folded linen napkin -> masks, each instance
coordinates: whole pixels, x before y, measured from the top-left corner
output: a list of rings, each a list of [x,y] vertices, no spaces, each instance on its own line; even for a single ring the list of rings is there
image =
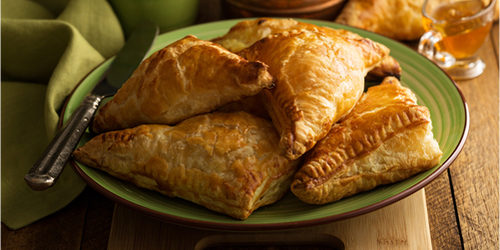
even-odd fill
[[[65,206],[81,193],[86,184],[76,175],[71,167],[67,166],[54,187],[44,191],[32,191],[22,178],[41,155],[55,133],[60,110],[66,97],[86,74],[106,59],[118,52],[124,43],[124,36],[120,24],[108,2],[104,0],[1,0],[1,43],[1,161],[1,221],[10,228],[17,229],[55,212]]]

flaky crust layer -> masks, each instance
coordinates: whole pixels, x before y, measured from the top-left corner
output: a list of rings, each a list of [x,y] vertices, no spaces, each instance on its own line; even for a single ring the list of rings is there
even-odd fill
[[[265,90],[261,92],[267,110],[280,134],[280,145],[286,149],[287,158],[296,159],[314,146],[318,140],[324,137],[334,123],[349,112],[362,94],[364,87],[364,78],[368,70],[379,63],[390,52],[387,48],[368,39],[362,38],[350,32],[342,30],[330,30],[336,35],[326,35],[322,32],[317,32],[306,30],[277,33],[256,42],[250,47],[238,53],[247,59],[261,61],[267,64],[271,73],[276,79],[276,87],[271,90]]]
[[[381,85],[369,88],[368,92],[364,95],[350,114],[338,124],[334,125],[328,134],[307,156],[304,164],[296,174],[290,189],[297,197],[305,202],[313,204],[325,204],[364,191],[372,189],[379,185],[391,183],[405,179],[415,174],[428,169],[438,164],[442,153],[437,142],[433,137],[429,111],[426,107],[417,105],[415,96],[410,90],[401,86],[396,78],[385,78]]]
[[[422,23],[422,6],[425,0],[349,0],[346,4],[341,13],[335,21],[339,23],[348,25],[371,31],[398,40],[414,40],[419,39],[421,35],[425,32]]]
[[[212,41],[222,45],[225,48],[233,52],[238,52],[253,45],[256,42],[270,35],[280,33],[287,31],[307,29],[314,31],[318,31],[319,27],[315,25],[299,22],[293,19],[258,18],[260,19],[246,20],[239,22],[230,29],[224,36],[213,39]]]
[[[109,132],[98,135],[74,152],[74,157],[79,161],[89,166],[103,170],[116,177],[133,183],[140,187],[158,191],[169,196],[182,198],[239,219],[245,219],[257,208],[277,201],[287,191],[297,164],[289,160],[283,155],[283,151],[276,147],[279,139],[271,123],[265,120],[243,112],[237,113],[215,113],[197,116],[186,120],[175,126],[161,125],[143,125],[130,129]]]
[[[324,33],[325,35],[335,37],[341,36],[353,39],[361,39],[361,37],[354,33],[339,29],[334,29],[327,27],[323,27],[307,23],[299,22],[293,19],[257,18],[259,19],[246,20],[239,22],[235,25],[224,36],[211,40],[220,44],[224,47],[233,52],[238,52],[253,45],[256,42],[270,35],[285,32],[305,30]],[[372,65],[373,69],[367,73],[371,79],[382,79],[386,76],[394,76],[399,77],[401,73],[401,69],[399,64],[395,59],[388,55],[387,54],[383,64],[377,65]]]
[[[193,36],[188,36],[154,53],[144,61],[116,94],[112,100],[104,105],[99,111],[93,123],[93,131],[99,132],[132,127],[142,124],[158,123],[163,124],[173,124],[197,114],[211,111],[216,108],[232,101],[236,101],[244,97],[257,94],[261,89],[272,87],[273,78],[267,70],[267,66],[259,62],[251,62],[211,42],[200,40]]]

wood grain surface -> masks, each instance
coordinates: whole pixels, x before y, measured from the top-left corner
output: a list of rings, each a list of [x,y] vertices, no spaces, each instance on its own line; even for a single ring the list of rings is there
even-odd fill
[[[421,190],[400,201],[373,212],[352,218],[322,225],[290,230],[284,230],[264,232],[221,232],[182,227],[163,222],[122,205],[116,205],[108,245],[109,250],[174,249],[208,249],[216,247],[222,247],[219,249],[241,249],[234,246],[242,246],[257,245],[263,249],[275,249],[280,246],[287,247],[283,249],[306,249],[298,246],[308,246],[316,249],[322,246],[328,249],[360,249],[431,249],[430,233],[428,224],[424,190]]]
[[[498,99],[499,86],[498,69],[498,61],[493,45],[493,40],[489,37],[479,54],[487,66],[484,74],[472,80],[457,82],[462,90],[470,109],[470,132],[464,149],[450,169],[451,183],[453,190],[461,233],[463,239],[464,249],[498,249],[498,203],[498,165],[499,161],[498,154],[498,124],[499,118]],[[499,26],[495,26],[496,31]]]
[[[462,245],[457,222],[454,203],[451,193],[450,180],[447,170],[432,182],[426,186],[426,199],[428,211],[430,230],[433,249],[460,249]]]
[[[497,22],[492,29],[491,35],[480,50],[479,55],[487,65],[485,72],[480,77],[470,80],[456,82],[464,94],[470,110],[470,132],[466,143],[462,152],[446,173],[442,175],[426,187],[429,216],[434,249],[499,249],[498,236],[498,213],[498,194],[499,150],[498,146],[499,96],[498,31],[499,27]]]
[[[10,230],[2,223],[1,242],[1,249],[104,249],[107,244],[110,228],[114,203],[108,199],[87,188],[78,198],[65,208],[58,212],[19,230]]]

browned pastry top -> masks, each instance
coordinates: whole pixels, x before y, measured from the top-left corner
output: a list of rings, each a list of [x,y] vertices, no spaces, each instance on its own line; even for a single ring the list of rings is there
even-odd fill
[[[256,208],[275,202],[287,191],[296,168],[296,163],[287,159],[280,148],[276,146],[278,142],[278,137],[274,128],[270,122],[243,112],[236,113],[213,113],[192,117],[174,126],[162,125],[143,125],[133,128],[99,134],[74,152],[75,159],[87,165],[103,170],[121,179],[132,182],[140,187],[158,191],[164,194],[185,199],[240,219],[246,219]]]
[[[272,87],[273,83],[273,78],[267,70],[267,66],[260,62],[251,62],[223,48],[219,45],[211,42],[198,39],[193,36],[188,36],[154,53],[144,61],[118,91],[111,101],[107,103],[98,113],[93,123],[93,131],[99,132],[132,127],[142,124],[158,123],[163,124],[174,124],[193,115],[211,111],[218,107],[241,98],[257,94],[261,89]]]
[[[417,105],[416,97],[409,89],[402,87],[395,78],[386,78],[382,84],[371,88],[363,96],[351,113],[344,118],[341,122],[333,126],[328,134],[307,156],[304,164],[297,173],[292,184],[292,191],[302,200],[309,203],[318,204],[328,203],[353,194],[371,189],[378,185],[390,183],[407,178],[414,174],[435,166],[439,161],[442,154],[437,143],[433,138],[430,114],[426,107]]]
[[[364,87],[364,79],[367,72],[382,61],[389,52],[386,47],[370,40],[344,30],[338,30],[328,29],[329,35],[323,32],[306,30],[296,30],[270,35],[256,42],[250,47],[239,52],[244,58],[265,62],[269,67],[269,71],[276,79],[276,88],[262,91],[264,103],[281,137],[280,143],[287,151],[287,156],[295,160],[315,145],[317,141],[324,137],[334,123],[349,112],[362,94]]]

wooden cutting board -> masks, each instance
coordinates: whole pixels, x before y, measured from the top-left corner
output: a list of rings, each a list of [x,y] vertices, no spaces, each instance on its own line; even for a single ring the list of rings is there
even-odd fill
[[[423,189],[406,198],[370,213],[344,220],[322,225],[297,229],[265,232],[248,232],[238,233],[201,230],[169,224],[158,220],[119,204],[115,205],[114,213],[108,245],[108,249],[117,249],[121,250],[134,249],[243,249],[358,249],[432,249],[424,191]]]

